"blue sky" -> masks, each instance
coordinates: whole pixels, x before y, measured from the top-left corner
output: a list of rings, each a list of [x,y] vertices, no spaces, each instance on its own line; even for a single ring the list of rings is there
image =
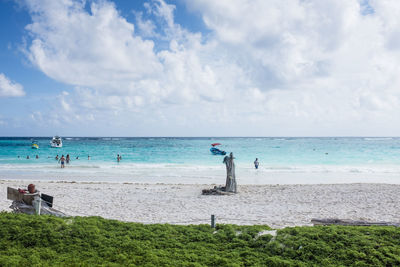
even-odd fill
[[[49,92],[57,94],[48,88],[52,87],[58,89],[58,93],[68,88],[68,86],[49,78],[39,70],[35,69],[29,61],[24,56],[22,49],[26,40],[30,40],[30,37],[25,28],[32,20],[27,9],[22,1],[1,0],[0,17],[0,69],[6,71],[11,79],[17,80],[22,84],[30,84],[25,89],[29,97],[40,96],[48,96]],[[184,23],[187,28],[195,31],[208,32],[202,21],[200,15],[189,12],[187,10],[181,1],[169,1],[176,6],[175,19],[177,23]],[[135,20],[134,12],[145,12],[144,3],[149,2],[144,0],[126,1],[114,1],[121,15],[133,23]],[[87,11],[90,12],[90,4],[96,1],[87,1],[85,6]],[[2,105],[6,105],[11,99],[7,99]]]
[[[147,0],[140,1],[16,0],[0,0],[0,136],[47,136],[56,134],[74,136],[374,136],[400,136],[400,99],[399,58],[400,38],[398,17],[400,12],[400,4],[396,1],[355,0],[303,1],[253,0],[216,1],[206,0],[181,1]]]
[[[0,116],[10,121],[2,130],[0,134],[4,136],[25,135],[51,135],[53,131],[46,129],[42,130],[26,121],[32,112],[38,110],[45,112],[52,112],[52,109],[47,107],[59,94],[65,90],[70,90],[71,86],[50,78],[33,66],[24,53],[25,43],[32,40],[25,28],[29,24],[33,22],[24,1],[18,1],[0,0],[0,19],[0,72],[4,73],[12,81],[18,81],[19,84],[23,85],[26,95],[22,98],[5,97],[0,99]],[[181,1],[169,1],[176,6],[175,21],[185,23],[185,27],[192,30],[207,33],[207,30],[204,25],[199,14],[195,14],[187,10]],[[134,12],[146,12],[143,4],[149,1],[136,0],[134,1],[114,1],[116,7],[122,16],[132,23],[136,20]],[[91,3],[97,1],[86,1],[85,9],[89,12]],[[70,135],[80,135],[80,132],[69,131]],[[86,134],[92,134],[89,130]],[[12,124],[12,128],[8,127]]]

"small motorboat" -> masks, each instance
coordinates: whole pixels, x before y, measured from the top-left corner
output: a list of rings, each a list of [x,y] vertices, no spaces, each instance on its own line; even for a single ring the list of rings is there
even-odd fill
[[[62,146],[62,141],[61,137],[57,136],[54,136],[50,142],[51,147],[54,148],[61,148]]]
[[[212,148],[211,146],[210,151],[213,155],[226,155],[226,152],[217,148],[216,146],[221,145],[220,143],[215,143],[211,144]]]
[[[37,141],[33,140],[31,146],[32,149],[39,149],[39,146]]]

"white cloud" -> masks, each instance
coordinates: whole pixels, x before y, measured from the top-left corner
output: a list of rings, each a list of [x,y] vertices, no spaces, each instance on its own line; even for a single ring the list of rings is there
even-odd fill
[[[316,127],[330,124],[329,129],[333,134],[351,133],[341,125],[367,123],[372,130],[374,123],[381,124],[381,120],[400,122],[396,115],[400,110],[400,81],[397,74],[400,70],[398,49],[400,45],[392,36],[398,36],[398,19],[400,7],[398,1],[370,1],[374,12],[366,16],[362,14],[359,1],[249,1],[245,0],[227,1],[197,0],[188,3],[192,8],[201,12],[204,22],[212,31],[218,43],[226,47],[231,55],[241,62],[253,76],[252,80],[262,92],[267,102],[250,107],[266,115],[278,117],[282,121],[281,125],[296,124],[295,120],[307,124],[314,124],[313,130],[318,131]],[[381,134],[390,129],[400,133],[400,127],[387,125],[386,129],[382,129]],[[358,134],[367,134],[360,130]]]
[[[141,36],[146,37],[158,37],[158,34],[154,31],[156,30],[156,26],[154,22],[150,20],[147,20],[143,19],[143,13],[141,12],[135,12],[134,10],[134,14],[136,18],[136,24],[140,31]]]
[[[134,26],[121,17],[113,4],[105,1],[91,4],[91,14],[85,11],[83,3],[71,0],[59,1],[27,1],[34,22],[26,27],[34,39],[28,50],[30,60],[48,76],[56,80],[71,84],[83,86],[101,86],[116,89],[121,82],[128,83],[134,80],[146,79],[161,71],[162,67],[153,51],[154,42],[144,40],[134,34]]]
[[[92,3],[90,13],[84,9],[84,3],[71,0],[51,1],[27,0],[33,22],[26,27],[33,40],[26,50],[30,60],[49,77],[74,86],[75,90],[59,97],[61,107],[80,121],[97,119],[122,128],[134,125],[150,135],[154,127],[172,135],[273,135],[366,135],[365,129],[370,129],[372,134],[399,134],[400,89],[400,52],[399,24],[400,6],[397,1],[369,1],[373,12],[363,15],[359,0],[298,1],[286,0],[196,0],[186,2],[192,11],[200,13],[210,32],[207,36],[191,32],[174,21],[175,7],[160,0],[153,0],[145,4],[147,15],[145,20],[142,13],[136,13],[136,26],[123,18],[111,2]],[[196,127],[205,128],[199,132]],[[382,120],[387,122],[382,128]]]
[[[20,97],[25,95],[25,93],[22,85],[15,82],[13,82],[9,79],[2,73],[0,73],[0,97]]]

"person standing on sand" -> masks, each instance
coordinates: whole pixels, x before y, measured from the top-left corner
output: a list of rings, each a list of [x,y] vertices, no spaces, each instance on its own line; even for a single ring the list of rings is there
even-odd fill
[[[65,158],[63,154],[60,159],[61,167],[61,168],[65,168]]]
[[[69,164],[70,162],[70,158],[69,154],[67,154],[66,159],[66,164]]]
[[[259,165],[259,162],[257,157],[254,162],[255,169],[258,169]]]

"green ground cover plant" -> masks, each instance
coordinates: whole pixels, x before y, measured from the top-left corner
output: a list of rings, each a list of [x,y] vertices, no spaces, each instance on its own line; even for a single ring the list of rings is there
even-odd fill
[[[357,227],[339,226],[295,227],[278,230],[276,237],[269,235],[256,236],[260,231],[269,230],[269,226],[258,226],[217,225],[217,229],[213,229],[208,225],[192,225],[186,226],[162,224],[145,225],[138,223],[129,223],[95,217],[82,217],[60,218],[48,216],[33,216],[2,212],[0,216],[0,266],[93,266],[97,265],[112,266],[277,266],[400,266],[400,229],[393,227]]]

